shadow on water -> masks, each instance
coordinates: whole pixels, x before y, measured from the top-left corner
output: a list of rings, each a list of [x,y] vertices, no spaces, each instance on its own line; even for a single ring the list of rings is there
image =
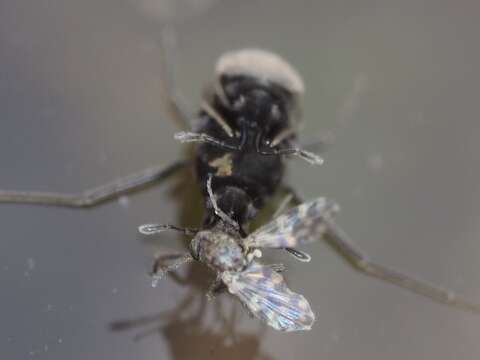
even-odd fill
[[[190,265],[186,275],[183,279],[176,274],[171,277],[178,283],[191,289],[175,308],[161,313],[123,320],[114,321],[110,325],[111,331],[135,331],[133,339],[138,342],[147,337],[157,335],[163,337],[167,342],[172,358],[176,360],[199,359],[268,360],[273,358],[261,352],[261,340],[266,328],[262,325],[257,332],[242,332],[236,329],[236,306],[227,311],[222,305],[222,299],[217,298],[213,301],[208,301],[205,295],[211,278],[201,266],[197,264]],[[208,316],[209,310],[213,310],[213,318]]]
[[[186,296],[180,300],[175,308],[160,313],[113,321],[109,324],[110,330],[115,332],[128,331],[134,331],[133,340],[139,341],[147,337],[157,335],[163,337],[167,342],[172,358],[176,360],[198,359],[267,360],[273,358],[261,352],[261,341],[266,329],[263,324],[259,324],[259,330],[252,332],[242,332],[236,329],[238,323],[236,315],[237,303],[229,307],[228,311],[224,308],[222,300],[230,300],[227,294],[220,294],[212,301],[208,301],[206,295],[209,286],[214,279],[212,272],[198,262],[185,266],[186,274],[182,277],[178,272],[167,275],[178,284],[189,289]],[[170,194],[177,202],[179,209],[179,225],[193,227],[199,225],[202,218],[202,198],[194,177],[191,170],[186,170],[173,179],[175,183]],[[151,238],[147,238],[145,243],[157,243]]]

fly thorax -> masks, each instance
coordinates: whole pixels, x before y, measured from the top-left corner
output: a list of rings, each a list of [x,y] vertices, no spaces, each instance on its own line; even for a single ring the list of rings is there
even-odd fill
[[[230,271],[240,271],[244,269],[247,263],[247,261],[242,248],[238,243],[235,238],[228,234],[220,231],[205,230],[198,233],[192,241],[191,244],[191,250],[192,254],[196,259],[210,267],[214,270],[219,272]]]

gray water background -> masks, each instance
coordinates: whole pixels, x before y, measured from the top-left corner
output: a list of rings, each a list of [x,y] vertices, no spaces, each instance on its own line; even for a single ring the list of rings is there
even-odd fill
[[[225,51],[246,46],[266,47],[285,56],[304,75],[307,91],[304,101],[305,141],[333,130],[336,139],[322,168],[313,168],[298,159],[290,162],[289,180],[309,198],[324,195],[336,200],[343,206],[338,221],[373,259],[460,292],[480,302],[480,148],[479,89],[480,80],[479,3],[474,1],[279,1],[218,1],[206,10],[191,0],[171,16],[171,2],[147,3],[112,0],[67,0],[9,1],[0,1],[0,189],[13,189],[76,192],[154,164],[165,164],[187,154],[171,135],[176,131],[161,101],[161,53],[157,42],[162,21],[175,16],[178,39],[177,75],[179,86],[194,108],[205,83],[211,78],[215,59]],[[282,359],[479,359],[480,317],[456,311],[356,273],[322,242],[307,247],[314,260],[308,264],[298,263],[282,254],[272,253],[272,259],[287,263],[289,285],[307,297],[318,317],[312,332],[286,335],[259,326],[237,306],[238,343],[226,343],[215,322],[200,325],[189,315],[179,318],[174,310],[184,298],[201,303],[203,270],[195,266],[193,286],[183,286],[168,278],[152,289],[147,273],[155,249],[137,236],[137,225],[152,221],[172,222],[201,221],[200,215],[191,217],[195,202],[181,185],[181,177],[152,190],[87,211],[0,204],[0,353],[2,359]],[[153,325],[159,330],[135,343],[132,338],[146,327],[124,332],[109,331],[111,321],[160,313],[168,314]],[[167,247],[182,248],[174,235],[157,239]],[[208,315],[217,306],[206,304]],[[222,301],[229,307],[232,301],[226,296]]]

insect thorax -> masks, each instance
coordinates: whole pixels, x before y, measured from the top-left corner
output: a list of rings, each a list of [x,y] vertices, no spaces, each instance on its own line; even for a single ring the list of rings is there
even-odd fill
[[[242,271],[247,264],[247,260],[243,250],[239,243],[239,241],[234,234],[230,234],[215,227],[211,230],[205,230],[200,232],[193,238],[190,246],[191,248],[192,255],[200,261],[204,263],[217,272],[232,271]]]

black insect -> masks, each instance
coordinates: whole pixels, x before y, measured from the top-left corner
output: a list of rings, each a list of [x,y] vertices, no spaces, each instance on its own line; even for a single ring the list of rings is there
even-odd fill
[[[304,90],[303,81],[296,71],[278,55],[258,49],[247,49],[222,55],[217,64],[215,80],[204,98],[193,128],[174,135],[181,142],[198,142],[194,170],[205,197],[206,217],[201,229],[180,228],[170,225],[142,225],[139,230],[146,235],[170,229],[181,231],[193,237],[188,254],[174,257],[167,255],[174,262],[165,268],[159,267],[160,261],[156,262],[157,277],[193,259],[203,262],[217,272],[217,280],[209,293],[225,286],[242,301],[251,312],[276,329],[285,331],[308,330],[314,321],[314,315],[304,297],[289,290],[280,274],[282,266],[261,266],[255,259],[261,256],[260,248],[284,248],[301,260],[308,261],[310,256],[295,249],[298,244],[324,238],[358,270],[368,275],[382,279],[440,302],[465,310],[480,313],[480,306],[456,297],[452,292],[439,289],[369,261],[350,241],[347,236],[333,221],[332,216],[338,207],[333,203],[322,198],[302,204],[248,235],[248,225],[272,194],[282,187],[290,192],[290,197],[300,201],[299,196],[283,183],[285,156],[297,156],[313,164],[322,164],[322,158],[297,146],[296,139],[299,124],[298,101]],[[78,195],[0,191],[0,202],[39,204],[74,207],[90,207],[123,194],[160,181],[179,169],[189,165],[187,161],[179,161],[165,168],[151,168]],[[176,100],[170,81],[171,103],[184,124],[189,124],[189,118]]]
[[[295,115],[298,111],[298,98],[303,94],[303,83],[301,78],[291,66],[275,54],[258,49],[248,49],[225,54],[219,60],[216,67],[216,80],[206,95],[201,105],[201,110],[193,132],[182,132],[175,134],[175,138],[183,142],[199,142],[195,163],[195,170],[208,204],[207,183],[209,175],[213,177],[212,188],[218,207],[207,206],[210,210],[205,221],[205,227],[213,227],[218,220],[225,221],[239,227],[240,232],[245,235],[245,227],[282,183],[285,170],[284,155],[293,155],[298,156],[313,164],[320,164],[324,161],[318,156],[300,148],[295,144],[299,118]]]

